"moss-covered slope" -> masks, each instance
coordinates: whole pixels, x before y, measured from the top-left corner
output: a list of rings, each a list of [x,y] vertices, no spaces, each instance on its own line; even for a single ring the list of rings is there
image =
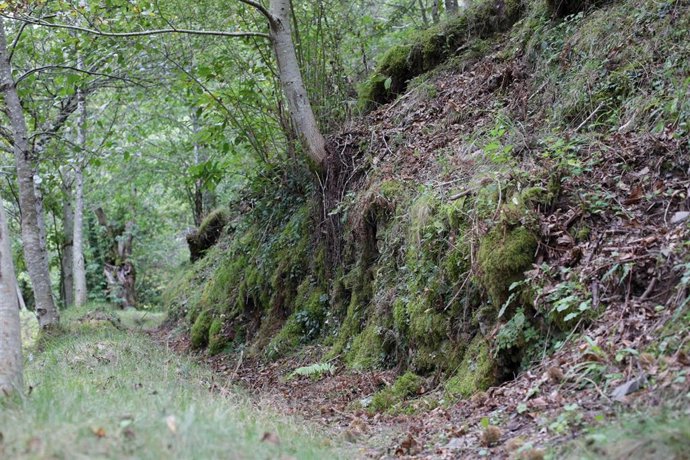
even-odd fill
[[[685,1],[629,0],[599,4],[564,18],[539,0],[523,2],[483,2],[450,23],[422,33],[418,40],[390,51],[373,79],[386,96],[365,96],[380,103],[406,90],[409,78],[447,60],[424,81],[422,77],[400,102],[371,113],[346,134],[330,139],[338,148],[332,163],[354,166],[332,169],[336,190],[313,187],[311,179],[285,167],[256,179],[232,212],[241,216],[205,257],[187,268],[171,286],[167,298],[174,311],[191,329],[193,345],[217,352],[247,347],[251,353],[273,360],[313,341],[323,345],[328,356],[356,369],[389,368],[448,378],[447,393],[464,397],[505,380],[551,350],[576,328],[581,329],[607,310],[605,302],[667,300],[662,293],[646,292],[651,276],[669,281],[662,287],[668,295],[682,281],[677,269],[690,261],[679,245],[659,260],[639,256],[649,249],[656,226],[669,225],[669,217],[683,206],[673,185],[687,177],[690,100],[687,93],[690,65],[690,5]],[[615,259],[610,247],[635,247],[633,259]],[[487,48],[485,37],[503,30]]]

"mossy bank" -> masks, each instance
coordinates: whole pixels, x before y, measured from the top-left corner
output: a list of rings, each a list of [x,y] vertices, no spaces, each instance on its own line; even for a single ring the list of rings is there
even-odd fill
[[[617,185],[599,182],[605,154],[622,145],[657,145],[635,161],[613,164],[620,177],[647,166],[647,159],[664,164],[687,149],[689,101],[685,94],[690,53],[690,15],[688,2],[636,1],[565,3],[562,10],[544,1],[478,2],[459,16],[391,49],[363,88],[365,106],[401,99],[362,118],[351,131],[331,137],[334,152],[328,180],[318,182],[294,165],[284,165],[251,180],[243,195],[220,215],[228,216],[217,240],[200,259],[184,268],[166,294],[173,316],[189,328],[193,346],[213,353],[243,351],[270,361],[314,342],[322,346],[327,360],[336,360],[353,369],[394,368],[405,377],[375,399],[379,411],[414,393],[415,375],[443,382],[446,395],[464,398],[511,378],[599,316],[605,309],[599,292],[590,287],[593,278],[578,246],[608,236],[601,210]],[[622,285],[609,281],[612,291]]]

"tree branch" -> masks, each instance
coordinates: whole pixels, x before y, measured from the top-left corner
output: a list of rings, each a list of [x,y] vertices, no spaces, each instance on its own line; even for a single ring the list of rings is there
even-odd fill
[[[250,6],[259,11],[272,25],[276,20],[271,14],[264,6],[257,2],[252,0],[237,0],[240,2]]]
[[[11,50],[8,59],[11,62],[15,51],[19,41],[23,33],[23,32],[28,24],[27,23],[23,23],[20,28],[11,46]]]
[[[105,32],[97,29],[93,29],[65,24],[52,23],[39,18],[18,16],[11,16],[4,14],[0,14],[3,17],[7,19],[50,28],[65,29],[99,36],[123,38],[128,37],[137,37],[167,34],[179,34],[232,37],[260,37],[268,39],[270,35],[260,32],[231,32],[207,30],[182,29],[174,28],[148,30],[133,32]]]
[[[140,83],[125,77],[124,77],[92,71],[68,65],[48,65],[32,69],[23,74],[16,79],[17,86],[22,81],[30,76],[30,75],[48,70],[60,69],[61,70],[68,70],[93,76],[105,77],[109,79],[113,79],[123,81],[138,86],[145,87]]]

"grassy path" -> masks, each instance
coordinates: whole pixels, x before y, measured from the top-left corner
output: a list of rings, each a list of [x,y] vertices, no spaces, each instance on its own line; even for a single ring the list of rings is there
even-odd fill
[[[256,407],[235,391],[218,385],[210,372],[154,343],[146,334],[125,328],[121,329],[97,318],[79,322],[79,312],[69,312],[65,331],[40,343],[41,351],[27,349],[26,383],[30,390],[23,400],[0,405],[0,458],[25,459],[63,458],[68,459],[139,459],[326,458],[338,457],[327,441],[314,434],[316,430],[299,422]],[[124,317],[123,324],[156,320]]]

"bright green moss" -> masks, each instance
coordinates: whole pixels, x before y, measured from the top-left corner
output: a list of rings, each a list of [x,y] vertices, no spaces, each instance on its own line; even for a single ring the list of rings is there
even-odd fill
[[[223,322],[219,319],[214,319],[211,324],[209,328],[208,335],[208,350],[210,355],[215,355],[219,353],[224,349],[227,344],[227,338],[223,334]]]
[[[460,366],[454,376],[446,382],[445,388],[447,392],[454,396],[459,396],[467,398],[471,396],[476,392],[485,390],[495,383],[494,372],[494,363],[492,359],[488,344],[481,334],[478,334],[472,341],[466,351]]]
[[[312,285],[308,278],[299,286],[295,303],[296,311],[292,313],[278,333],[271,340],[266,350],[266,355],[269,360],[274,360],[288,354],[296,349],[301,345],[312,341],[320,336],[328,305],[328,297],[323,290]]]
[[[212,320],[211,314],[205,310],[199,314],[192,326],[190,334],[191,345],[193,349],[199,349],[203,348],[208,344],[209,336],[209,330],[211,326]]]
[[[409,332],[411,337],[416,341],[420,343],[431,344],[439,343],[443,338],[447,329],[447,318],[437,312],[426,303],[422,297],[411,300],[407,305],[407,311],[409,318]]]
[[[530,268],[533,262],[537,245],[537,239],[533,233],[523,227],[519,227],[509,230],[502,226],[498,226],[489,232],[481,241],[477,258],[480,270],[480,282],[487,292],[491,301],[495,308],[500,308],[507,299],[509,294],[509,288],[512,283],[521,279],[524,272]]]
[[[420,391],[424,383],[423,379],[411,372],[407,372],[396,380],[394,384],[374,394],[369,409],[372,412],[385,411],[402,402],[408,397],[417,395]]]
[[[376,323],[376,317],[372,319],[362,332],[353,338],[351,347],[345,357],[345,360],[351,368],[360,370],[377,368],[381,366],[385,353],[380,328]]]

